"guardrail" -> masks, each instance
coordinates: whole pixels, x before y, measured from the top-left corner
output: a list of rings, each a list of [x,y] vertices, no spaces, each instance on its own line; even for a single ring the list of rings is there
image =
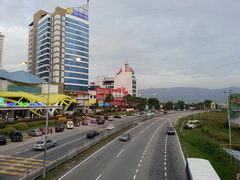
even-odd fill
[[[57,167],[73,158],[89,148],[94,145],[98,143],[108,137],[129,126],[140,122],[143,121],[157,117],[159,114],[155,115],[147,116],[141,116],[136,118],[129,122],[124,123],[119,125],[115,128],[111,130],[106,130],[102,131],[99,135],[92,140],[89,140],[91,141],[85,139],[79,146],[63,154],[58,158],[56,160],[49,162],[51,163],[46,164],[46,172],[48,172],[53,169],[57,168]],[[41,167],[34,171],[30,172],[26,172],[26,175],[21,178],[20,179],[23,180],[35,179],[41,176],[42,176],[43,168],[44,167]],[[10,179],[19,179],[19,176],[18,177],[14,177]]]

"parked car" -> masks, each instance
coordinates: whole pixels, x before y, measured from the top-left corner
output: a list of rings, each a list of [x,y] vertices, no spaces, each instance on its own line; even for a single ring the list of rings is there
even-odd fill
[[[33,147],[33,150],[44,150],[45,148],[45,144],[47,149],[53,147],[55,147],[57,143],[56,141],[48,139],[46,144],[45,141],[46,140],[40,140],[35,143]]]
[[[86,121],[82,121],[82,125],[88,125],[88,122]]]
[[[69,129],[73,129],[74,128],[74,124],[73,121],[67,121],[66,128]]]
[[[23,141],[23,137],[21,132],[19,131],[13,131],[10,133],[10,137],[13,143],[14,142],[22,142]]]
[[[80,121],[75,121],[74,124],[74,126],[77,126],[75,127],[80,126],[81,122],[80,124]]]
[[[63,132],[65,128],[64,124],[58,123],[55,125],[55,132]]]
[[[104,119],[107,120],[108,120],[108,116],[104,116]]]
[[[164,111],[163,114],[167,114],[167,111]]]
[[[113,124],[108,124],[107,129],[108,130],[114,129],[116,126]]]
[[[30,130],[28,133],[29,136],[41,136],[42,134],[42,132],[38,129],[32,129],[34,130]]]
[[[0,145],[6,145],[7,142],[5,136],[4,135],[0,135]]]
[[[97,124],[99,124],[100,125],[105,123],[105,120],[100,118],[97,119]]]
[[[131,135],[129,133],[126,133],[122,134],[119,138],[120,141],[129,141],[131,139]]]
[[[117,115],[115,115],[114,118],[121,118],[121,116]]]
[[[91,123],[96,124],[97,122],[97,120],[93,119],[95,120],[91,120]]]
[[[87,138],[89,139],[93,138],[98,135],[99,135],[99,132],[95,131],[89,131],[87,134]]]
[[[167,127],[167,134],[170,135],[175,135],[175,131],[173,127]]]

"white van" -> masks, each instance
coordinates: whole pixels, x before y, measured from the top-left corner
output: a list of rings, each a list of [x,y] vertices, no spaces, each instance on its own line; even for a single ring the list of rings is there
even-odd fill
[[[74,124],[73,121],[67,121],[66,128],[69,129],[73,129],[74,128]]]

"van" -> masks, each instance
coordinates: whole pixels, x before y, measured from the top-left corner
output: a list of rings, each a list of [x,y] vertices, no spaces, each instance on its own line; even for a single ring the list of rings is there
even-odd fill
[[[66,125],[66,128],[69,129],[73,129],[74,128],[74,124],[73,121],[68,121]]]

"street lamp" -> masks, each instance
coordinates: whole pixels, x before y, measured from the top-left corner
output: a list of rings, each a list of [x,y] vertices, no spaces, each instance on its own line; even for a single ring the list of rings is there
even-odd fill
[[[47,101],[46,112],[47,110],[46,115],[45,131],[45,135],[44,139],[45,143],[44,152],[43,169],[43,178],[45,178],[46,174],[46,159],[47,149],[46,144],[48,136],[48,129],[49,113],[49,107],[50,91],[50,70],[52,69],[48,68],[52,65],[49,64],[49,67],[47,66],[44,67],[49,71],[48,89],[47,92]],[[74,61],[79,62],[81,61],[81,58],[79,57],[77,58],[75,58]],[[20,63],[26,65],[29,63],[25,61],[25,62]],[[40,62],[39,65],[41,64]]]
[[[231,126],[230,117],[230,113],[229,102],[230,104],[229,99],[229,95],[233,93],[233,92],[230,88],[230,90],[224,92],[226,95],[227,93],[227,105],[228,119],[229,133],[229,140],[230,150],[231,148],[231,142],[232,144],[231,139]]]

